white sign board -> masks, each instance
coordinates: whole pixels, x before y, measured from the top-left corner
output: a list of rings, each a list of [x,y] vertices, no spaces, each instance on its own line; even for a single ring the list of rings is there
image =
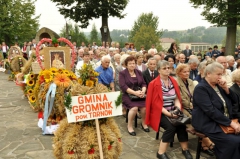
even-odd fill
[[[69,123],[82,121],[109,117],[122,115],[122,104],[116,107],[116,106],[115,102],[120,94],[120,91],[116,92],[112,92],[96,94],[77,96],[73,96],[71,106],[72,106],[72,110],[70,111],[66,108],[68,123]]]

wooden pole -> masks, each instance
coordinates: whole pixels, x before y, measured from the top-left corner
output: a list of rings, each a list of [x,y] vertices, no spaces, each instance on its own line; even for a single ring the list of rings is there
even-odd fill
[[[98,119],[95,119],[96,125],[97,134],[99,149],[100,155],[100,159],[103,159],[103,152],[101,138],[100,132],[99,123]]]

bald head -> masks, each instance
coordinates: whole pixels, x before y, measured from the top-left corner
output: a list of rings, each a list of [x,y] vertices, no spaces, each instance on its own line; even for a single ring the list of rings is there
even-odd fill
[[[225,56],[220,56],[216,58],[216,62],[217,62],[223,65],[224,69],[227,69],[227,61]]]

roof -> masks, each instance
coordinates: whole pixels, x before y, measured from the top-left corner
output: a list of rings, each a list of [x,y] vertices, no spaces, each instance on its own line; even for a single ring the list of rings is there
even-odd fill
[[[172,38],[161,38],[160,41],[162,43],[172,43],[176,41]]]

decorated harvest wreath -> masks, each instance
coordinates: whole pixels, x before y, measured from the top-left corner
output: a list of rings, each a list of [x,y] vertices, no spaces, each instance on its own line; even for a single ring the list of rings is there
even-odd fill
[[[99,74],[95,72],[92,66],[84,64],[81,70],[78,70],[81,76],[80,78],[77,78],[73,72],[65,69],[58,69],[53,67],[49,69],[45,69],[40,58],[39,49],[43,42],[48,42],[57,48],[59,42],[64,42],[68,44],[72,50],[72,60],[71,67],[74,67],[74,61],[76,56],[72,44],[66,38],[53,39],[55,40],[47,39],[43,39],[37,44],[36,51],[36,59],[42,69],[38,75],[31,73],[24,75],[26,84],[25,89],[25,94],[27,95],[29,102],[34,109],[40,112],[39,118],[43,121],[43,135],[50,124],[53,128],[56,124],[60,124],[56,131],[54,131],[53,146],[54,155],[59,159],[100,159],[100,153],[98,143],[95,120],[91,120],[72,123],[68,123],[66,116],[66,109],[71,110],[72,108],[71,102],[73,96],[78,96],[110,92],[107,87],[98,83],[97,77]],[[122,150],[121,135],[119,128],[113,118],[104,118],[99,120],[103,153],[104,158],[113,159],[119,158]],[[121,105],[121,97],[117,98],[116,105]],[[56,92],[52,91],[56,86]],[[52,108],[51,106],[51,102],[53,99]],[[26,70],[24,74],[26,74]]]

